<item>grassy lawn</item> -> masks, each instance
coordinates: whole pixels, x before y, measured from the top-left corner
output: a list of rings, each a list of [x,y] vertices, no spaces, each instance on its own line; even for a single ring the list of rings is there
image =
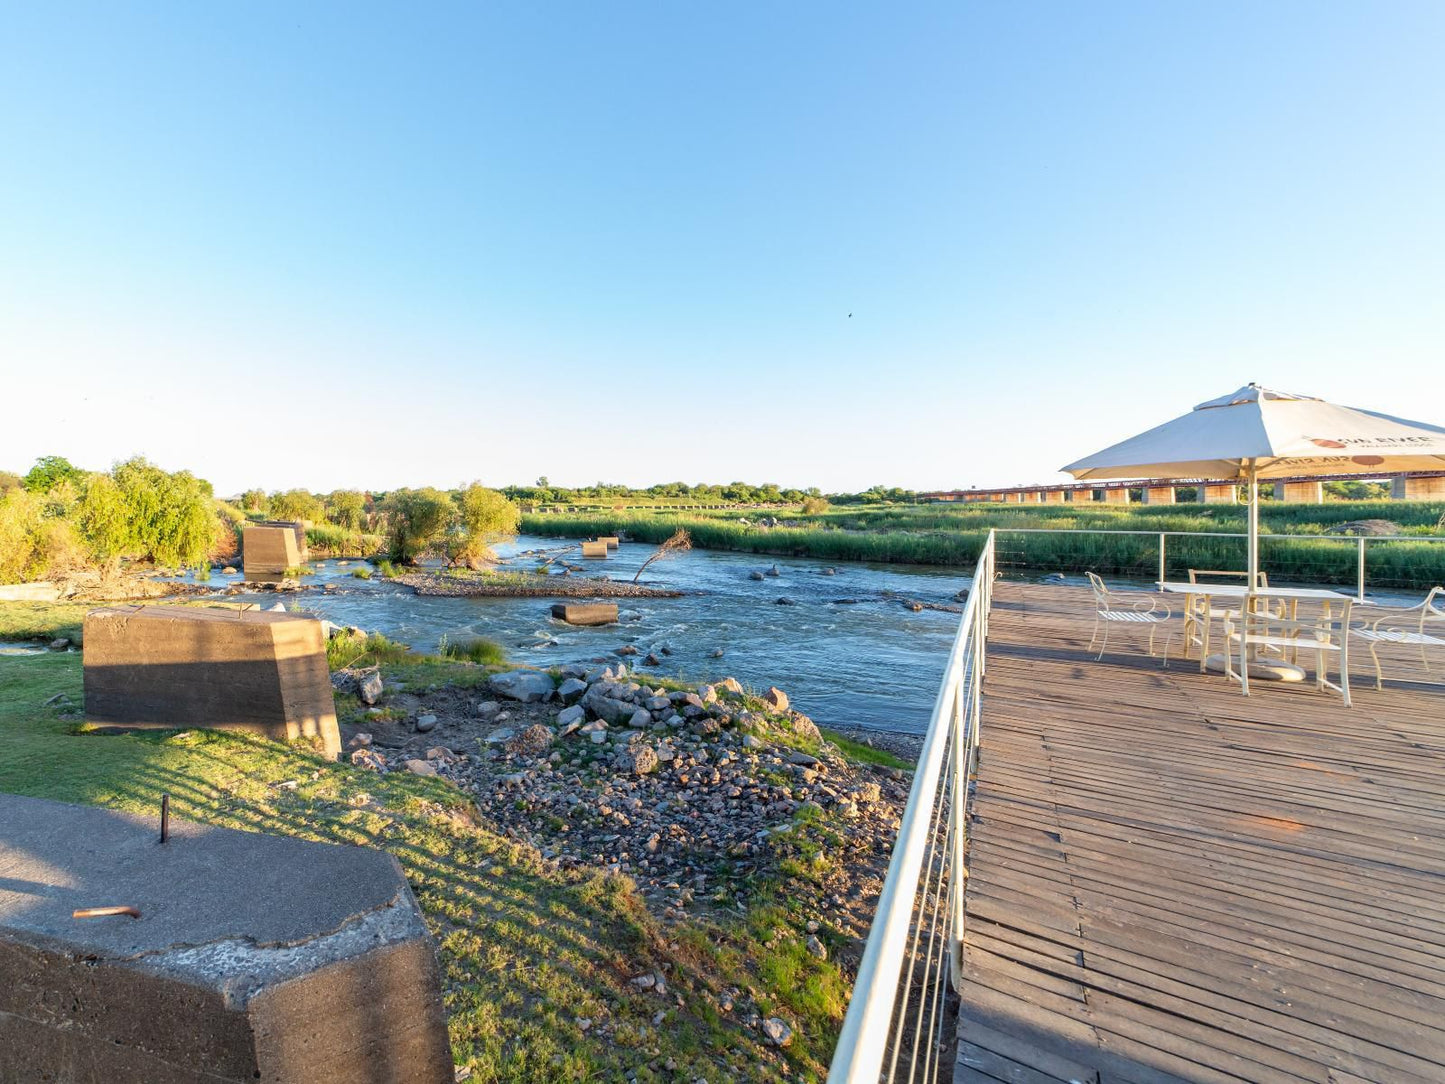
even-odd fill
[[[821,1079],[846,1002],[847,984],[837,966],[803,951],[805,916],[777,879],[759,879],[744,917],[707,911],[664,924],[649,914],[631,879],[603,872],[560,872],[532,849],[488,830],[463,791],[440,779],[377,773],[322,759],[307,749],[234,734],[205,731],[148,731],[110,737],[88,732],[82,721],[82,658],[75,652],[0,659],[0,791],[151,813],[168,793],[177,816],[208,824],[386,849],[399,859],[438,943],[455,1061],[472,1069],[472,1081],[764,1081]],[[0,640],[75,633],[83,607],[0,604]],[[443,682],[477,684],[492,668],[438,659],[389,662],[387,672],[414,687]],[[828,871],[827,826],[802,824],[788,874],[819,879]],[[797,1029],[797,1041],[780,1052],[743,1024],[731,1003],[745,999],[763,1015],[781,1014]],[[666,993],[639,989],[629,980],[646,972],[665,976]],[[371,653],[386,658],[387,647],[373,643]]]

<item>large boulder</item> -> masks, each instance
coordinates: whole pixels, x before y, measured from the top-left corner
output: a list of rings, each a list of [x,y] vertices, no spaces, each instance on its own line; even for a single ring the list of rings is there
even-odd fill
[[[555,683],[549,674],[528,670],[514,670],[494,675],[489,682],[489,687],[499,695],[526,703],[543,702],[552,698],[556,691]]]

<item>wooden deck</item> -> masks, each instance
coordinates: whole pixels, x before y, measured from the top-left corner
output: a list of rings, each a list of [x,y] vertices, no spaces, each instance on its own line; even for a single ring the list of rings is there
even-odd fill
[[[966,962],[954,1084],[1209,1081],[1439,1084],[1445,1080],[1445,687],[1427,685],[1417,657],[1390,648],[1386,689],[1377,692],[1367,650],[1352,659],[1355,707],[1306,685],[1253,684],[1250,699],[1226,679],[1175,660],[1166,671],[1142,654],[1143,634],[1125,635],[1097,664],[1086,650],[1093,620],[1090,595],[1075,588],[1000,583],[995,596],[967,896]]]

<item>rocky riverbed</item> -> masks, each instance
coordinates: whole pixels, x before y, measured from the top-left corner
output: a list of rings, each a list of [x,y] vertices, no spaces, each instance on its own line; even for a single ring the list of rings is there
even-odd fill
[[[560,869],[591,867],[631,876],[659,918],[679,920],[705,913],[746,915],[752,889],[764,880],[783,880],[789,898],[805,910],[808,951],[834,956],[851,979],[887,865],[911,779],[903,769],[850,762],[777,688],[754,698],[732,679],[685,688],[613,664],[563,666],[559,679],[546,672],[519,669],[498,674],[477,688],[406,689],[373,670],[336,674],[339,690],[371,702],[364,712],[344,711],[343,738],[351,762],[382,772],[404,771],[445,777],[472,794],[483,817]]]
[[[583,577],[568,575],[490,577],[484,573],[473,576],[461,576],[439,572],[413,572],[390,577],[389,581],[409,587],[419,595],[439,597],[625,598],[680,598],[683,592],[599,577]]]

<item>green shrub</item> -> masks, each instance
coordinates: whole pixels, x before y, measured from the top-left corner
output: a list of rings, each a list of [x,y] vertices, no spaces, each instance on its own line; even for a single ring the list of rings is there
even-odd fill
[[[353,577],[362,580],[370,580],[373,575],[372,569],[368,567],[361,567],[353,570],[351,574]]]
[[[408,647],[390,640],[380,633],[361,635],[342,633],[327,640],[327,659],[332,670],[350,667],[366,667],[405,661],[415,658]]]
[[[444,636],[439,643],[439,653],[445,657],[485,665],[503,665],[506,661],[506,655],[502,646],[493,641],[480,637],[468,637],[451,640]]]

